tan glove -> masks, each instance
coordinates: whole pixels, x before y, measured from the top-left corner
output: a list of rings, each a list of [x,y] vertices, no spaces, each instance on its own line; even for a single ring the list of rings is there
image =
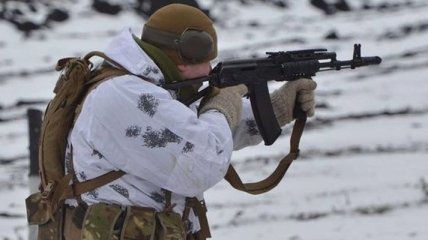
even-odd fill
[[[239,122],[241,117],[242,107],[242,96],[246,94],[248,91],[247,87],[243,84],[235,86],[224,88],[217,91],[213,91],[216,93],[209,96],[205,97],[201,101],[199,108],[199,115],[209,110],[214,109],[219,111],[224,114],[226,118],[231,129],[233,129],[237,126]]]
[[[309,117],[313,116],[315,111],[315,100],[314,91],[317,85],[316,82],[311,79],[302,78],[297,80],[293,81],[286,82],[283,86],[276,90],[270,95],[274,113],[281,127],[290,122],[294,119],[293,114],[296,98],[302,109],[306,114]]]

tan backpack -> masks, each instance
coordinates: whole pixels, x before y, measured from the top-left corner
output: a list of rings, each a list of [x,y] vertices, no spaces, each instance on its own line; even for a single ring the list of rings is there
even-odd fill
[[[55,96],[48,104],[42,124],[39,149],[40,192],[35,193],[31,195],[26,199],[27,211],[27,216],[29,224],[35,224],[39,225],[39,237],[41,233],[49,239],[55,239],[59,234],[61,222],[61,207],[66,198],[74,198],[84,193],[106,184],[122,176],[125,173],[120,171],[115,172],[111,172],[88,181],[71,183],[74,174],[71,173],[66,175],[64,171],[65,151],[68,135],[79,112],[81,104],[88,93],[102,82],[116,76],[130,74],[127,70],[101,52],[94,51],[89,53],[84,58],[68,58],[60,59],[57,64],[56,71],[63,71],[57,82],[54,90]],[[117,67],[104,67],[97,70],[93,70],[93,64],[89,59],[94,56],[103,58]]]

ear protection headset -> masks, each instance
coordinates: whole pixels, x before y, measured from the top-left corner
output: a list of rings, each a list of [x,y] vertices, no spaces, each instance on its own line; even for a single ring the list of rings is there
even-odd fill
[[[141,39],[148,42],[160,47],[164,47],[175,50],[177,51],[184,62],[193,64],[198,63],[204,62],[208,57],[208,56],[213,49],[214,42],[212,37],[207,32],[197,29],[189,27],[182,32],[181,35],[176,34],[156,29],[151,27],[146,24],[144,26],[142,35]]]

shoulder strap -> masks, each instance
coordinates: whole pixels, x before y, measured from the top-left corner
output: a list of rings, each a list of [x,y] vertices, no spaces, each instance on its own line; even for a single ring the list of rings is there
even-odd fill
[[[82,194],[93,190],[115,180],[119,178],[126,173],[120,170],[118,171],[112,171],[105,174],[84,182],[78,182],[76,178],[73,179],[73,185],[67,185],[65,190],[63,194],[65,199],[78,196]],[[74,122],[75,122],[81,111],[82,106],[85,100],[89,93],[102,83],[114,77],[128,74],[130,72],[117,63],[114,64],[117,65],[121,68],[112,67],[108,66],[101,69],[98,74],[87,82],[87,84],[89,87],[86,93],[81,102],[76,109]],[[108,60],[108,57],[101,52],[92,52],[85,56],[91,55],[90,54],[99,56]],[[74,170],[72,167],[73,172],[69,173],[75,176]]]
[[[123,176],[126,173],[122,171],[111,171],[95,178],[82,182],[78,182],[75,176],[74,170],[71,168],[72,172],[66,175],[57,183],[50,183],[57,185],[51,187],[56,189],[51,193],[45,191],[46,198],[49,198],[47,212],[51,215],[56,212],[57,209],[64,200],[77,197],[86,192],[88,192],[107,184]],[[95,55],[102,57],[118,66],[118,68],[108,66],[103,68],[92,78],[87,82],[88,88],[80,104],[76,107],[75,111],[74,122],[80,114],[82,104],[89,93],[103,82],[112,78],[113,77],[131,73],[117,63],[116,63],[101,52],[91,52],[84,57],[88,60],[91,57]]]
[[[284,176],[287,171],[293,160],[297,159],[299,152],[299,144],[304,128],[306,122],[306,118],[302,118],[300,119],[296,119],[291,136],[290,141],[290,152],[283,158],[282,158],[277,167],[270,176],[258,182],[250,183],[243,183],[241,179],[236,171],[231,164],[226,174],[225,178],[235,189],[249,193],[255,195],[264,193],[269,191],[278,185]]]
[[[97,56],[104,59],[115,66],[117,70],[118,69],[123,71],[127,74],[133,75],[138,77],[144,80],[149,81],[151,80],[145,76],[132,73],[128,70],[122,65],[106,55],[102,52],[98,51],[92,51],[85,55],[84,59],[89,62],[89,59],[94,56]],[[89,81],[88,83],[92,82],[93,81]]]
[[[125,69],[120,69],[115,67],[107,66],[109,67],[105,67],[99,71],[100,72],[88,81],[87,80],[86,85],[88,85],[88,89],[86,93],[83,97],[81,103],[76,107],[75,111],[74,122],[75,122],[80,114],[82,107],[83,104],[86,98],[90,92],[96,88],[102,83],[114,77],[121,76],[121,75],[130,74],[128,73],[130,72]]]
[[[73,198],[82,194],[93,190],[97,188],[105,185],[123,176],[126,173],[118,169],[118,171],[111,171],[104,174],[95,178],[82,182],[76,182],[70,185],[69,183],[72,177],[70,173],[64,177],[64,182],[60,182],[58,188],[58,192],[63,192],[56,197],[59,202],[69,198]],[[54,197],[53,200],[57,200]]]
[[[106,60],[114,65],[118,68],[123,70],[130,74],[131,74],[128,70],[119,63],[114,60],[106,55],[102,52],[98,51],[92,51],[88,53],[82,58],[86,61],[89,62],[89,59],[93,57],[93,56],[97,56]]]
[[[82,105],[86,98],[89,93],[102,83],[114,77],[123,75],[131,73],[121,65],[105,55],[103,52],[94,51],[87,54],[84,58],[87,59],[91,58],[93,56],[98,56],[105,59],[110,62],[117,66],[117,67],[108,66],[103,68],[92,78],[86,83],[89,87],[86,93],[78,107],[76,108],[75,119],[76,120],[80,113]],[[62,196],[65,199],[81,195],[82,194],[93,190],[115,180],[119,178],[126,173],[120,170],[118,171],[112,171],[105,174],[84,182],[77,182],[76,179],[72,185],[68,185],[64,188]],[[70,174],[75,175],[75,173],[73,172]],[[66,176],[63,178],[66,179]]]
[[[79,115],[84,101],[89,93],[102,83],[114,77],[123,75],[128,74],[134,75],[121,65],[101,52],[97,51],[92,51],[84,57],[87,60],[94,56],[100,57],[115,65],[117,67],[110,66],[106,66],[101,69],[97,74],[86,83],[89,87],[86,93],[78,107],[76,108],[75,121]],[[86,192],[88,192],[107,184],[119,178],[126,173],[120,170],[118,171],[112,171],[105,174],[84,182],[79,182],[75,179],[74,184],[64,186],[62,195],[58,198],[61,200],[78,196]],[[142,76],[136,75],[144,80],[146,79]],[[73,171],[72,175],[76,175]],[[66,176],[64,178],[67,182]]]

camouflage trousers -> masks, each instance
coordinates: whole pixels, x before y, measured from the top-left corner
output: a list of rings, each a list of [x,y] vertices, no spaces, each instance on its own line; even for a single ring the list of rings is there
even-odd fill
[[[174,212],[157,212],[153,209],[149,208],[133,207],[129,207],[123,208],[117,205],[98,203],[91,206],[83,211],[79,207],[75,208],[65,207],[65,211],[63,232],[64,240],[74,240],[78,239],[87,240],[154,240],[190,240],[203,239],[197,234],[186,234],[183,222],[180,215]]]

